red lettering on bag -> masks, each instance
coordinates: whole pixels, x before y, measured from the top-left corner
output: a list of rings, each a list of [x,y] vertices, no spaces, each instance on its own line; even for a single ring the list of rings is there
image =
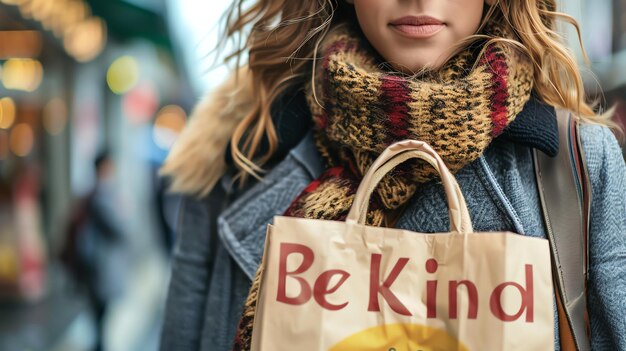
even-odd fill
[[[312,295],[311,288],[304,278],[295,276],[304,272],[312,266],[314,259],[314,253],[309,247],[300,244],[286,243],[281,243],[280,247],[278,284],[277,301],[292,305],[301,305],[309,301]],[[301,289],[300,294],[294,297],[288,297],[286,294],[286,286],[287,276],[292,276],[299,284]],[[291,272],[287,272],[287,260],[288,256],[295,253],[298,253],[302,255],[303,259],[301,265],[295,270]]]
[[[433,281],[427,281],[427,293],[426,297],[427,307],[427,318],[436,318],[437,314],[436,305],[437,280]],[[438,262],[434,259],[430,259],[426,261],[425,266],[427,272],[432,274],[435,273],[438,268]]]
[[[458,286],[463,285],[466,287],[468,294],[469,302],[468,315],[468,319],[476,319],[478,311],[478,292],[476,287],[474,283],[468,280],[464,280],[460,281],[449,281],[449,319],[456,319],[458,314],[458,303],[457,294]]]
[[[533,293],[534,289],[533,280],[533,266],[526,264],[525,268],[526,288],[524,289],[520,284],[513,282],[506,282],[499,285],[494,289],[490,299],[490,309],[494,316],[503,321],[506,322],[516,321],[524,312],[526,309],[526,322],[532,323],[534,320],[534,298]],[[501,296],[504,290],[507,286],[512,286],[518,289],[521,295],[521,304],[517,313],[513,315],[507,314],[503,309],[501,302]]]
[[[339,289],[339,287],[351,276],[348,272],[341,270],[328,270],[321,274],[316,280],[314,286],[314,290],[313,295],[316,301],[320,306],[329,310],[334,311],[342,309],[348,305],[348,302],[339,305],[335,305],[330,303],[326,300],[326,295],[332,294]],[[331,288],[327,287],[331,279],[334,275],[340,275],[341,277],[339,281]]]
[[[412,315],[405,306],[404,306],[390,289],[391,286],[402,270],[410,260],[407,258],[401,258],[397,261],[389,275],[382,284],[379,284],[380,274],[380,264],[382,256],[379,254],[372,254],[371,258],[370,277],[370,290],[368,311],[375,312],[379,312],[380,308],[378,298],[378,294],[382,295],[393,311],[402,315],[408,316]]]

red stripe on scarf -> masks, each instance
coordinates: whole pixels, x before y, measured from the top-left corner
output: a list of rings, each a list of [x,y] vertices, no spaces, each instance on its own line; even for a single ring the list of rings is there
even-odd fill
[[[308,195],[316,190],[322,183],[331,179],[339,179],[347,177],[346,171],[344,167],[339,166],[337,167],[329,168],[324,172],[316,179],[311,182],[292,202],[287,209],[283,214],[284,216],[297,217],[301,217],[302,214],[297,211],[301,208],[298,204],[302,199]]]
[[[380,98],[383,104],[387,118],[384,123],[389,133],[386,142],[390,144],[396,141],[407,139],[409,135],[408,127],[409,109],[408,102],[410,101],[411,93],[407,80],[399,77],[391,76],[384,76],[382,79]]]
[[[507,118],[508,114],[507,102],[509,97],[508,90],[508,84],[507,80],[508,74],[508,67],[505,58],[500,54],[491,48],[485,51],[485,58],[489,67],[490,67],[493,75],[493,83],[491,87],[492,93],[491,113],[490,116],[493,124],[492,137],[495,137],[501,134],[508,122]]]

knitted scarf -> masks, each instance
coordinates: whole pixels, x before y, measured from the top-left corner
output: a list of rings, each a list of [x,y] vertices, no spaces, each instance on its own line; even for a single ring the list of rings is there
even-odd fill
[[[422,140],[430,144],[439,154],[453,173],[478,158],[490,144],[518,114],[529,99],[533,85],[532,64],[502,44],[478,45],[459,53],[438,71],[415,76],[406,76],[384,70],[376,62],[376,55],[365,41],[346,26],[328,35],[322,46],[323,57],[313,85],[308,87],[308,101],[315,124],[317,146],[328,167],[322,175],[314,181],[292,202],[284,215],[319,219],[342,220],[347,216],[357,188],[365,172],[380,153],[393,142],[408,139]],[[419,185],[436,177],[435,171],[425,162],[417,160],[402,165],[382,180],[372,198],[367,220],[370,225],[379,226],[411,198]],[[235,350],[249,349],[260,274],[257,274],[246,304],[235,342]],[[489,34],[498,37],[508,37],[492,25]]]
[[[315,122],[317,146],[330,168],[294,201],[285,214],[291,216],[320,219],[343,220],[349,211],[353,197],[363,175],[379,154],[391,143],[405,139],[415,139],[427,142],[438,152],[453,173],[479,157],[494,138],[499,135],[521,110],[530,97],[533,79],[531,64],[501,45],[489,45],[473,67],[477,50],[468,50],[458,55],[436,74],[418,78],[401,76],[383,71],[377,67],[372,54],[359,39],[348,31],[339,31],[330,36],[315,88],[319,95],[309,94],[309,105]],[[419,185],[436,177],[436,171],[425,162],[416,161],[401,167],[383,179],[376,192],[368,219],[371,225],[382,226],[386,212],[396,210],[410,199]]]

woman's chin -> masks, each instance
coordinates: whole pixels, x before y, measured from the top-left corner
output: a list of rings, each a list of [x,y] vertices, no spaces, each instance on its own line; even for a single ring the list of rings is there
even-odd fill
[[[438,52],[429,54],[422,51],[410,54],[400,58],[391,58],[387,60],[390,66],[396,71],[411,75],[425,72],[434,71],[440,68],[444,65],[449,53],[447,52],[442,53]]]
[[[395,70],[402,73],[410,75],[420,74],[421,73],[435,70],[442,66],[436,61],[427,61],[423,62],[418,62],[420,63],[412,62],[404,64],[398,63],[391,63],[391,67]]]

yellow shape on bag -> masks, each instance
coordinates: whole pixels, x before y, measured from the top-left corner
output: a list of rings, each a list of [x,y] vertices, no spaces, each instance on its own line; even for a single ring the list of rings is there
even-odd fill
[[[367,329],[352,335],[332,347],[329,351],[396,351],[445,351],[449,350],[468,351],[467,347],[458,340],[443,330],[416,324],[389,324]]]

